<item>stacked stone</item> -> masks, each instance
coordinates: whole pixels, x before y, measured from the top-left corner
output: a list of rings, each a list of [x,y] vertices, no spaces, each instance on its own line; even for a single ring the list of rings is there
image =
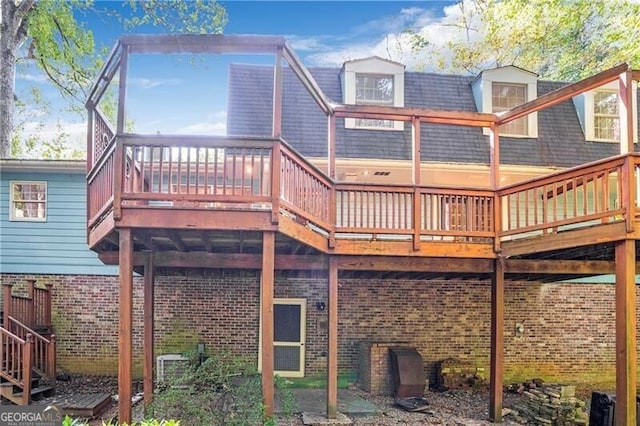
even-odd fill
[[[521,392],[522,399],[509,414],[513,420],[525,424],[535,426],[543,426],[588,425],[588,415],[584,410],[585,403],[579,399],[575,397],[575,386],[551,384],[544,384],[538,387],[532,387]]]

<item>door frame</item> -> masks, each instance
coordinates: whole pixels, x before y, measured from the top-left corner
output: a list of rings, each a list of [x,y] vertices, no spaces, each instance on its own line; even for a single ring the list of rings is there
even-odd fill
[[[303,298],[274,298],[274,305],[280,304],[283,305],[300,305],[300,343],[286,342],[279,342],[281,346],[299,346],[300,362],[300,370],[296,371],[286,371],[274,370],[274,374],[284,377],[297,378],[304,377],[306,356],[306,311],[307,299]],[[260,312],[259,325],[258,358],[258,372],[262,372],[262,326],[263,322],[261,313]],[[274,341],[274,347],[279,343]]]

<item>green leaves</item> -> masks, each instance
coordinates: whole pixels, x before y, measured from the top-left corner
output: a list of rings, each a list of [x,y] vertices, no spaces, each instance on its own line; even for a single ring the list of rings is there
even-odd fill
[[[458,29],[460,38],[442,47],[430,45],[420,51],[433,57],[441,69],[450,72],[465,70],[471,73],[477,73],[483,69],[496,66],[513,65],[538,73],[542,78],[557,80],[577,80],[624,62],[629,63],[633,67],[640,67],[640,7],[640,3],[621,0],[539,0],[534,2],[525,0],[477,0],[473,2],[461,2],[457,20],[448,25]]]

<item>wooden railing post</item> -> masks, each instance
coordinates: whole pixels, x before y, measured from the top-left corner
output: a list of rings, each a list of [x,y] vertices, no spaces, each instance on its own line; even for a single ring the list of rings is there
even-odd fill
[[[281,169],[281,160],[282,156],[281,149],[281,143],[277,141],[273,143],[272,154],[271,177],[271,188],[272,210],[272,223],[276,225],[279,221],[280,203],[281,190],[280,192],[282,170]]]
[[[46,362],[47,366],[47,372],[48,378],[52,383],[55,382],[56,376],[56,339],[57,339],[55,334],[52,334],[49,339],[50,343],[47,346],[47,355],[46,353],[47,358]]]
[[[33,363],[33,351],[34,339],[32,334],[28,333],[25,340],[25,344],[23,345],[22,360],[22,378],[23,386],[22,405],[28,405],[31,401],[31,386]]]
[[[52,315],[51,311],[52,299],[52,292],[53,284],[47,282],[46,286],[45,301],[44,313],[45,317],[45,324],[51,332],[52,328]]]
[[[27,316],[26,325],[30,328],[34,328],[35,322],[35,280],[27,280],[28,286],[28,294],[29,300],[27,306]]]
[[[7,330],[9,326],[9,317],[12,315],[11,308],[12,289],[13,285],[12,283],[3,283],[3,327]]]

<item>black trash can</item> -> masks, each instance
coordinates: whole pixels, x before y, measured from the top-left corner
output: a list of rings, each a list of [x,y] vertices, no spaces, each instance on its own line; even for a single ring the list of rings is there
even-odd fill
[[[616,397],[614,393],[592,392],[589,420],[589,426],[613,426],[615,423],[615,411]],[[636,395],[636,412],[640,414],[640,396]],[[636,426],[640,426],[640,416],[637,416]]]

